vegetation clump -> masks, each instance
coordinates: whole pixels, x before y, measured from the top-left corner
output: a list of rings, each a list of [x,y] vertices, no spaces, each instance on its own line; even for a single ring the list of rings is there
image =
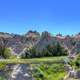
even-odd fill
[[[46,57],[59,56],[66,56],[67,54],[67,50],[63,47],[59,44],[61,43],[57,43],[56,45],[50,45],[52,44],[47,45],[44,49],[40,50],[36,50],[38,49],[34,47],[29,50],[28,49],[25,53],[25,55],[22,55],[22,58],[31,58],[42,57]]]
[[[64,65],[59,63],[60,64],[42,64],[34,65],[33,75],[35,78],[35,80],[62,80],[64,77],[66,73],[64,70]]]

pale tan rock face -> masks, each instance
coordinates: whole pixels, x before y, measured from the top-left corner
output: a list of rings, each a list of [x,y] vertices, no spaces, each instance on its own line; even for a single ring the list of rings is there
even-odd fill
[[[23,51],[24,48],[29,48],[27,49],[34,47],[32,46],[36,46],[37,44],[37,48],[43,48],[48,44],[57,43],[55,42],[60,42],[62,46],[66,48],[68,51],[69,49],[71,53],[73,53],[77,51],[80,51],[80,41],[79,43],[80,39],[80,34],[72,36],[63,36],[60,34],[56,36],[51,35],[50,33],[46,31],[42,32],[41,36],[40,33],[39,33],[36,31],[30,31],[28,32],[24,35],[13,34],[5,33],[1,32],[0,35],[0,42],[1,44],[1,39],[2,37],[6,39],[7,41],[8,39],[8,43],[7,47],[11,47],[13,50],[14,51],[16,52],[14,53],[18,53],[18,54]]]

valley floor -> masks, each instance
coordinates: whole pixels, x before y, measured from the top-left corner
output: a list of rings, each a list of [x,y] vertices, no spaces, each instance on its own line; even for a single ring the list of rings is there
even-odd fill
[[[10,69],[7,70],[6,67],[3,66],[6,65],[4,66],[9,65],[7,64],[12,65],[12,69],[9,74],[9,76],[5,79],[10,80],[27,80],[25,79],[30,80],[48,80],[52,79],[51,80],[55,79],[57,80],[65,78],[63,77],[67,75],[65,69],[64,71],[64,66],[63,61],[66,61],[67,60],[67,56],[60,56],[62,57],[58,56],[60,57],[48,57],[40,58],[26,59],[0,59],[0,70],[5,71],[5,70],[9,71]],[[69,78],[69,79],[66,80],[78,80],[80,79],[76,79]],[[0,79],[1,80],[6,80],[4,79]],[[5,75],[5,74],[6,73],[2,74]],[[2,77],[1,74],[0,77]]]
[[[61,63],[64,58],[66,58],[66,56],[62,56],[60,57],[50,57],[40,58],[26,59],[2,59],[0,60],[0,64],[3,64],[1,65],[6,64],[7,66],[7,64],[11,65],[9,64],[13,64],[13,66],[10,76],[6,79],[11,80],[27,80],[25,79],[30,80],[32,80],[33,79],[32,74],[31,68],[33,68],[29,65],[34,64],[35,64],[35,68],[36,66],[36,64],[41,65],[41,63],[45,64],[44,63],[49,65],[52,64],[57,63]],[[36,78],[35,80],[37,80]],[[44,68],[44,70],[45,70],[45,69]],[[34,73],[34,72],[33,71],[33,73]],[[36,73],[35,72],[35,74],[36,74]],[[1,77],[1,76],[0,75],[0,77]]]

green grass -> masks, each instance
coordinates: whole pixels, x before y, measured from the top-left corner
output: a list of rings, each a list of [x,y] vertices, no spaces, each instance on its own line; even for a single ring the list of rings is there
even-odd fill
[[[63,56],[59,57],[51,57],[39,58],[26,59],[2,59],[1,58],[0,63],[11,64],[31,64],[42,63],[40,62],[45,63],[51,63],[55,62],[53,63],[61,62],[65,57],[66,56]]]
[[[0,62],[0,69],[5,69],[7,63],[8,64],[31,64],[33,68],[36,68],[37,67],[39,71],[37,72],[32,72],[36,74],[35,75],[33,74],[36,79],[37,80],[58,80],[62,78],[63,78],[63,77],[65,74],[66,73],[62,70],[64,70],[62,62],[64,58],[65,60],[66,56],[60,56],[62,57],[58,56],[60,57],[49,57],[39,58],[25,59],[1,59]],[[39,76],[43,76],[44,79],[43,79]],[[35,66],[37,65],[41,65],[39,67]],[[1,78],[0,80],[5,80]]]
[[[7,80],[2,77],[0,77],[0,80]]]
[[[64,65],[60,63],[57,64],[57,63],[53,64],[42,64],[34,65],[34,68],[33,75],[35,78],[35,80],[62,80],[66,74],[66,72],[64,70]]]

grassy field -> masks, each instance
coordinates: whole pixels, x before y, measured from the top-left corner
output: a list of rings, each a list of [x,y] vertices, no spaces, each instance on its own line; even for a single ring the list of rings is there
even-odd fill
[[[64,66],[62,62],[64,58],[65,60],[66,56],[60,56],[62,57],[58,56],[60,57],[49,57],[39,58],[25,59],[1,59],[0,62],[0,70],[4,70],[6,68],[6,64],[31,64],[31,65],[33,68],[34,69],[32,75],[33,73],[33,75],[35,79],[36,80],[57,80],[62,79],[65,75],[66,74],[64,70]],[[4,80],[5,79],[0,79],[0,80]]]
[[[11,63],[16,64],[31,64],[42,63],[40,62],[45,63],[53,63],[54,62],[55,63],[63,61],[63,59],[67,58],[64,56],[60,56],[62,57],[50,57],[38,58],[26,59],[2,59],[1,58],[0,63],[13,64]]]

